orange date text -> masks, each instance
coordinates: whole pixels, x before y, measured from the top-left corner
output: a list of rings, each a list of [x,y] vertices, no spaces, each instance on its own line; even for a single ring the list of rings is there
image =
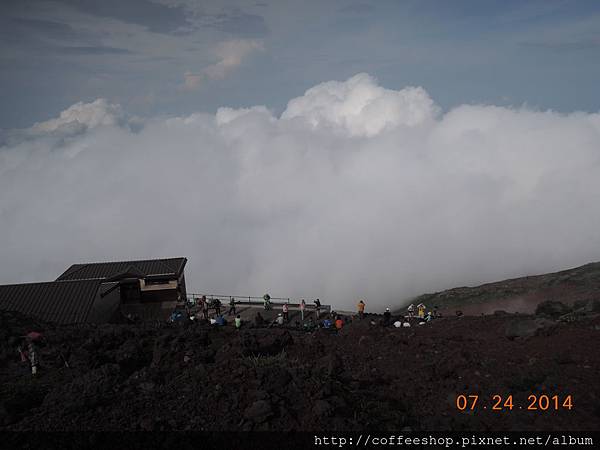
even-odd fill
[[[570,410],[573,408],[573,399],[571,395],[562,396],[558,395],[536,394],[529,394],[526,399],[520,399],[516,400],[512,394],[506,395],[502,395],[496,394],[489,397],[481,396],[477,394],[461,394],[456,397],[456,408],[460,411],[473,411],[482,409],[486,410],[497,411],[527,410],[530,411],[547,411]]]

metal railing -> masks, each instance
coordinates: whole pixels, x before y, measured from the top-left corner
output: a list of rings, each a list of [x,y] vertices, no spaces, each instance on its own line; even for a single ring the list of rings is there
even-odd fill
[[[188,301],[191,300],[195,304],[197,299],[201,299],[204,295],[209,300],[219,299],[225,306],[232,297],[235,300],[237,304],[258,305],[264,305],[264,298],[260,296],[227,295],[217,294],[187,293],[186,297]],[[295,306],[299,307],[301,300],[297,302],[293,302],[291,298],[277,297],[270,297],[271,304],[281,304],[286,303],[290,306]],[[310,308],[315,309],[314,302],[315,299],[305,299],[307,309]],[[327,305],[321,304],[321,309],[324,311],[331,311],[331,305]]]

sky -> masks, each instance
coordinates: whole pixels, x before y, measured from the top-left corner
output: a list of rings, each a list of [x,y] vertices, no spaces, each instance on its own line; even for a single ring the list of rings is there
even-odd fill
[[[419,293],[572,267],[600,259],[600,88],[600,5],[595,1],[498,1],[262,2],[169,0],[17,0],[3,0],[0,9],[0,283],[51,280],[74,262],[184,256],[189,258],[186,278],[191,291],[213,293],[315,298],[349,308],[361,297],[375,309],[400,303]]]
[[[106,98],[141,116],[211,112],[222,106],[241,107],[261,104],[282,113],[288,100],[322,81],[346,79],[363,71],[376,77],[388,88],[400,89],[410,84],[425,88],[445,110],[464,103],[528,106],[567,112],[577,110],[598,111],[600,95],[596,80],[600,78],[600,6],[597,1],[530,1],[496,0],[442,1],[418,0],[365,2],[355,1],[279,1],[113,0],[3,0],[0,4],[0,98],[0,128],[26,127],[55,115],[76,102]]]

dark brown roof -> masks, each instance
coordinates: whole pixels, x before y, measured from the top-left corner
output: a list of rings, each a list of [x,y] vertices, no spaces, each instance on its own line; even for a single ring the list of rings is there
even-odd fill
[[[57,279],[57,281],[68,280],[95,279],[108,279],[113,278],[121,274],[139,274],[144,277],[149,276],[171,274],[179,276],[188,260],[183,257],[179,258],[160,259],[131,261],[91,263],[81,264],[75,264],[70,267],[61,275]]]
[[[18,311],[24,314],[36,317],[45,321],[60,323],[80,323],[86,321],[102,284],[102,280],[79,280],[71,281],[32,283],[7,285],[0,285],[0,309]]]

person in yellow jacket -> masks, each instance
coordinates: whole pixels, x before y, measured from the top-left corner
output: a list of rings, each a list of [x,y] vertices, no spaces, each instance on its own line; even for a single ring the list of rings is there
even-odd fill
[[[419,318],[424,318],[425,316],[426,307],[424,304],[420,303],[421,304],[417,305],[418,315]]]
[[[363,300],[360,300],[357,306],[358,307],[358,311],[359,319],[361,319],[361,321],[364,317],[365,304]]]

